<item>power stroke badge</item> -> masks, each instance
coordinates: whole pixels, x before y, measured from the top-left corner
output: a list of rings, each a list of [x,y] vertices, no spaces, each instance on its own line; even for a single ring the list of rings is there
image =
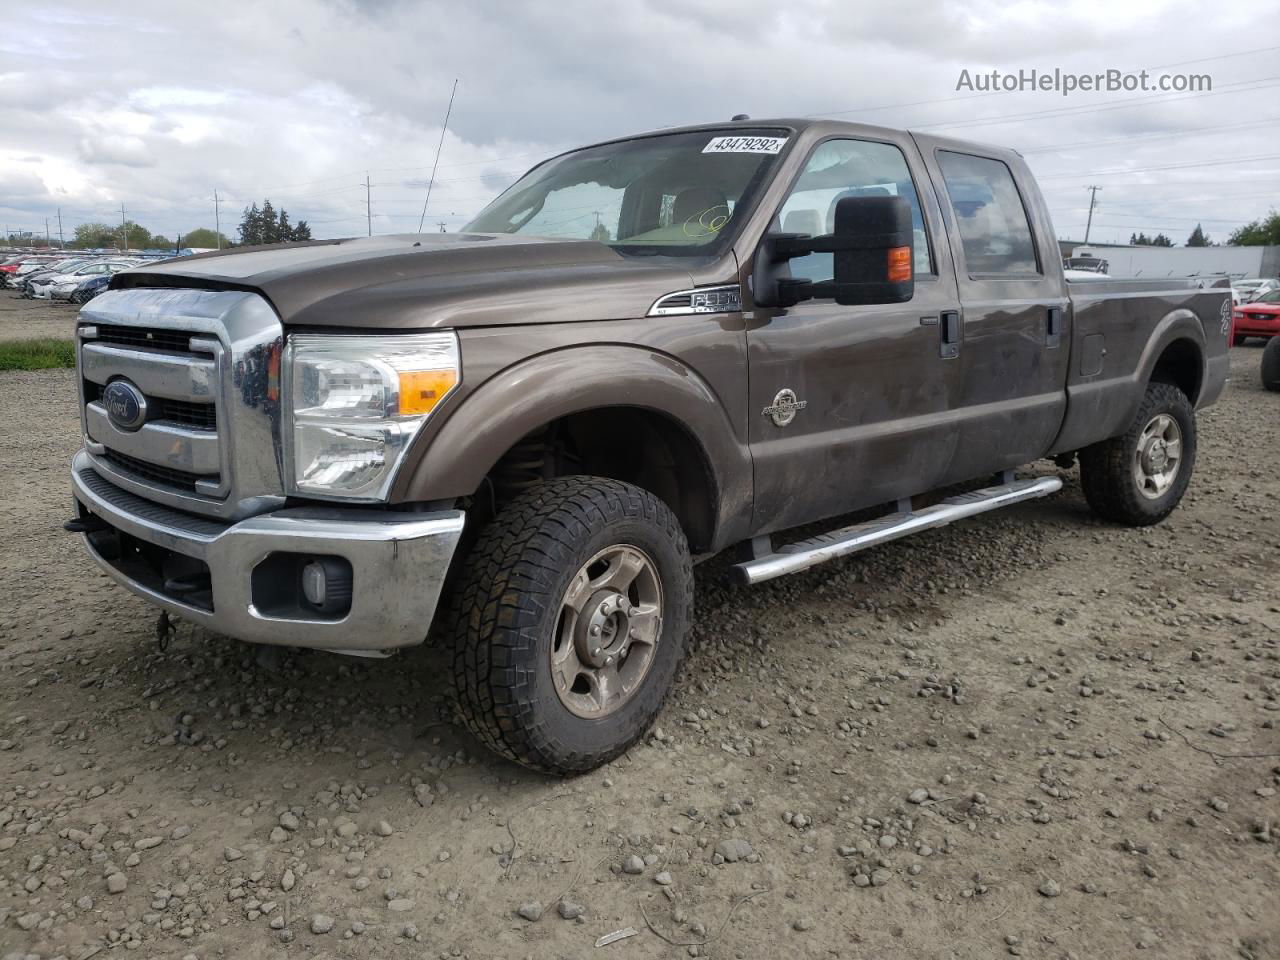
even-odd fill
[[[798,400],[794,391],[788,388],[784,388],[778,392],[771,405],[765,407],[762,411],[762,415],[770,418],[777,427],[784,427],[788,425],[794,420],[797,413],[807,408],[807,401]]]

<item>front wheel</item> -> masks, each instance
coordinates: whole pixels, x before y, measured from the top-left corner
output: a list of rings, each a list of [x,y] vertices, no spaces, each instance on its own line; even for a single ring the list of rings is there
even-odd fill
[[[692,613],[693,583],[689,549],[677,519],[660,499],[631,484],[594,477],[568,477],[544,482],[506,505],[480,536],[466,559],[455,600],[452,672],[461,714],[471,731],[489,748],[528,767],[560,775],[584,772],[616,758],[642,737],[656,718],[673,683]]]
[[[1264,388],[1270,391],[1280,391],[1280,336],[1271,337],[1264,349],[1261,362],[1261,378]]]
[[[1088,447],[1080,452],[1081,483],[1086,499],[1095,514],[1105,519],[1134,526],[1145,526],[1160,522],[1174,510],[1184,495],[1193,471],[1196,452],[1196,426],[1194,410],[1189,399],[1179,388],[1167,383],[1153,382],[1148,385],[1142,402],[1128,429],[1121,435]]]

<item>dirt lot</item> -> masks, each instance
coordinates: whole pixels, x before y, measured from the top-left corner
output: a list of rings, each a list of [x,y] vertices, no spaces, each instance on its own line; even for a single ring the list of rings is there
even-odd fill
[[[9,290],[0,290],[0,340],[9,340],[52,337],[70,339],[74,331],[74,320],[79,308],[63,302],[24,300]]]
[[[302,652],[260,662],[246,646],[184,627],[165,653],[155,643],[153,611],[101,577],[59,523],[68,515],[66,463],[78,443],[72,373],[0,373],[0,577],[0,957],[85,958],[117,948],[171,957],[657,957],[974,958],[1280,958],[1280,561],[1280,398],[1259,388],[1257,346],[1234,350],[1233,381],[1221,405],[1202,414],[1198,471],[1184,506],[1160,527],[1136,532],[1093,520],[1071,476],[1061,495],[938,531],[751,591],[730,585],[720,564],[703,565],[693,650],[654,736],[611,767],[569,782],[548,780],[492,758],[451,723],[440,654],[428,649],[379,663]],[[0,335],[38,323],[0,311]],[[630,926],[638,935],[596,949],[596,938]]]

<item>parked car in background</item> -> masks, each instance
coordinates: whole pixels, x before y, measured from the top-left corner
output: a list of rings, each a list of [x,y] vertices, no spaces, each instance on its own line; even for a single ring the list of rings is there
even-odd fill
[[[1258,337],[1273,338],[1280,334],[1280,289],[1265,293],[1258,299],[1237,306],[1233,309],[1232,320],[1232,344],[1239,347],[1250,337]]]
[[[1238,280],[1233,283],[1233,291],[1237,291],[1241,296],[1241,302],[1253,302],[1268,293],[1280,291],[1280,280],[1273,278],[1269,279],[1254,279]]]
[[[31,298],[34,294],[34,285],[43,283],[48,277],[62,273],[92,262],[92,257],[82,257],[64,258],[44,264],[22,276],[21,281],[18,285],[24,297]]]
[[[40,270],[46,269],[60,258],[42,257],[34,257],[20,262],[12,273],[6,274],[6,286],[13,288],[21,287],[27,276]]]
[[[108,274],[104,275],[100,274],[82,278],[72,285],[67,292],[59,292],[65,288],[55,288],[52,294],[53,299],[65,299],[74,304],[85,304],[107,289],[112,275]]]
[[[98,260],[88,262],[62,272],[45,274],[31,283],[32,296],[37,299],[51,299],[53,287],[60,286],[66,287],[68,293],[83,279],[94,276],[110,276],[136,265],[138,261],[126,260]]]

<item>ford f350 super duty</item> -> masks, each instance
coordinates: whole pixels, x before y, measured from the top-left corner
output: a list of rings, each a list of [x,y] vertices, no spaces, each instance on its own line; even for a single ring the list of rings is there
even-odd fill
[[[379,657],[434,637],[448,645],[461,716],[487,746],[547,772],[584,771],[619,755],[653,723],[674,678],[693,613],[693,562],[736,546],[740,578],[751,584],[1062,487],[1057,471],[1014,472],[1045,457],[1079,465],[1084,497],[1101,518],[1134,526],[1159,522],[1181,501],[1196,457],[1196,411],[1219,398],[1226,376],[1230,295],[1175,280],[1066,282],[1046,205],[1022,157],[1006,149],[863,125],[814,120],[740,121],[635,136],[568,152],[535,166],[457,234],[381,236],[224,251],[130,270],[80,312],[77,351],[84,446],[71,465],[76,514],[68,524],[112,578],[169,614],[240,639]]]

